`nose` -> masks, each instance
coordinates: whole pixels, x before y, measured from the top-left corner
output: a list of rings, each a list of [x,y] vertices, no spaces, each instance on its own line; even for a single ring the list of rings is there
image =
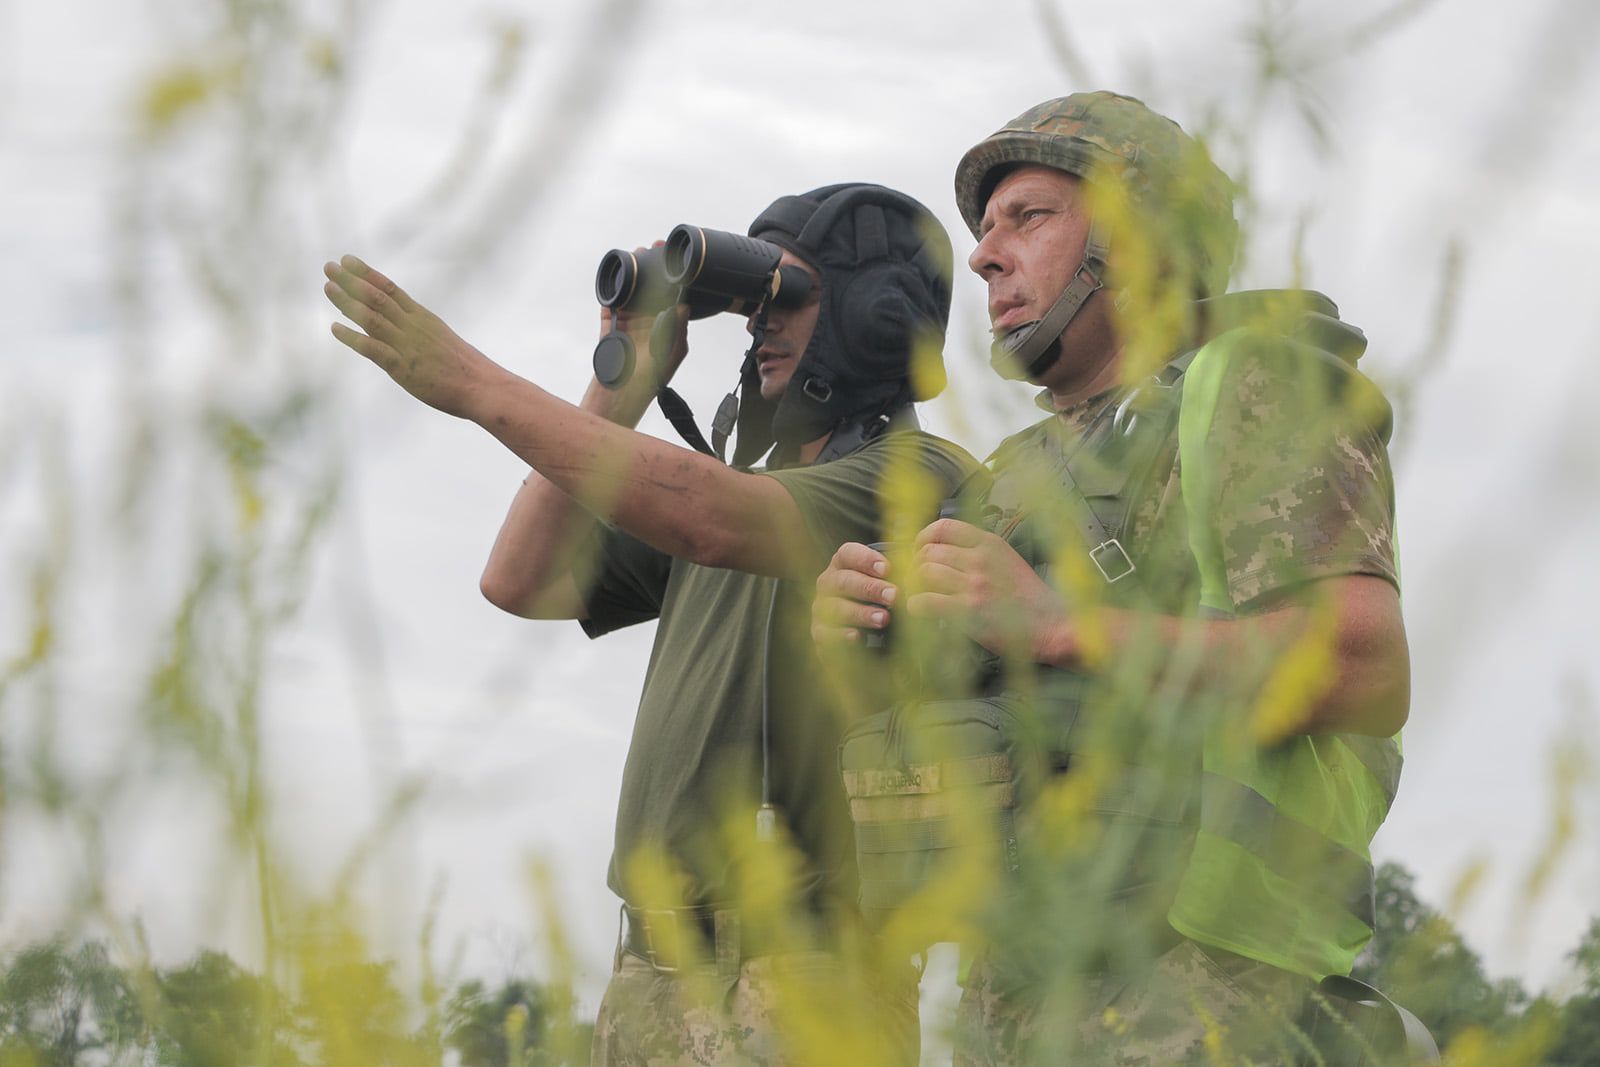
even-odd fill
[[[768,307],[765,332],[769,334],[782,331],[784,316],[788,313],[783,309]],[[746,330],[753,336],[756,331],[756,326],[759,313],[753,312],[746,316]]]
[[[967,263],[970,270],[981,277],[988,278],[995,275],[1006,273],[1009,268],[1009,261],[997,236],[997,228],[991,228],[980,240],[968,258]]]

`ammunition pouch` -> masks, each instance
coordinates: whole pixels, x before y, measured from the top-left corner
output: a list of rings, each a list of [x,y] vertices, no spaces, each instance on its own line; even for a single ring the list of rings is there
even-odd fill
[[[1186,855],[1193,819],[1192,772],[1145,762],[1133,752],[1114,753],[1088,726],[1090,680],[1074,672],[1041,670],[1026,696],[1013,690],[979,698],[902,704],[856,723],[844,736],[838,759],[854,825],[861,909],[869,924],[879,925],[894,913],[907,914],[926,943],[962,939],[977,925],[1004,914],[1018,884],[1012,876],[1039,858],[1026,817],[1030,803],[1049,782],[1074,770],[1093,751],[1099,773],[1082,813],[1108,832],[1140,834],[1145,846],[1111,875],[1083,888],[1124,906],[1172,880],[1162,866]],[[1164,914],[1165,906],[1142,910]]]
[[[1017,869],[1016,813],[1021,765],[1028,759],[1018,744],[1019,703],[1004,696],[986,698],[901,704],[859,722],[845,734],[839,750],[839,764],[854,824],[862,912],[871,924],[906,906],[916,907],[916,894],[936,886],[941,877],[990,877],[996,872]]]

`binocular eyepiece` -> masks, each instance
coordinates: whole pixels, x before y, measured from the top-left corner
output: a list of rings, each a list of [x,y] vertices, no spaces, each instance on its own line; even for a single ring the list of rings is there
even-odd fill
[[[748,315],[765,302],[780,309],[802,306],[813,287],[810,273],[795,265],[780,265],[783,250],[773,243],[747,236],[680,223],[669,234],[665,244],[636,253],[612,248],[602,257],[595,278],[595,294],[601,305],[616,311],[644,314],[665,312],[679,304],[687,305],[692,320],[723,312]],[[602,384],[615,387],[628,379],[635,357],[628,337],[614,330],[596,346],[594,371]]]

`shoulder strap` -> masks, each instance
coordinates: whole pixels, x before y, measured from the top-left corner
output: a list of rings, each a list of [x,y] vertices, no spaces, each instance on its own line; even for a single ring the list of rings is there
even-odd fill
[[[699,452],[720,457],[721,451],[716,451],[708,444],[695,422],[693,413],[686,401],[671,386],[663,386],[656,398],[660,410],[687,444]]]
[[[1182,380],[1195,354],[1191,351],[1169,362],[1152,380],[1129,391],[1109,411],[1112,419],[1109,427],[1093,426],[1087,432],[1082,445],[1067,452],[1057,447],[1049,448],[1058,476],[1073,501],[1089,551],[1088,556],[1109,585],[1135,575],[1137,567],[1122,543],[1135,503],[1147,489],[1159,456],[1177,428],[1182,400]],[[1114,502],[1110,515],[1103,518],[1073,472],[1072,464],[1082,451],[1094,444],[1094,435],[1126,440],[1127,451],[1118,466],[1124,471],[1114,492],[1102,498]],[[1135,403],[1146,388],[1157,390],[1142,407]],[[1097,448],[1086,454],[1099,454]]]
[[[1442,1062],[1436,1042],[1427,1028],[1413,1013],[1396,1003],[1375,987],[1349,976],[1332,975],[1323,979],[1317,989],[1317,993],[1329,999],[1348,1003],[1363,1011],[1375,1014],[1380,1025],[1391,1033],[1387,1044],[1399,1044],[1394,1035],[1403,1040],[1405,1063],[1412,1065],[1435,1064]],[[1400,1049],[1390,1048],[1376,1050],[1391,1055]]]
[[[908,404],[886,413],[847,419],[836,428],[813,463],[815,465],[833,461],[854,453],[885,433],[920,429],[920,424],[913,407]]]

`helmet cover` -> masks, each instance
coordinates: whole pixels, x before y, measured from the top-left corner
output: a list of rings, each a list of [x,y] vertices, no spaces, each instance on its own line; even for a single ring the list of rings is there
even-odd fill
[[[981,222],[987,200],[1007,168],[1030,163],[1055,168],[1092,182],[1115,183],[1126,197],[1135,216],[1158,239],[1166,255],[1194,278],[1196,296],[1214,296],[1225,290],[1239,233],[1233,214],[1234,185],[1201,145],[1178,125],[1135,98],[1099,91],[1072,94],[1033,106],[968,151],[957,166],[954,189],[960,212],[975,237],[981,237]]]

